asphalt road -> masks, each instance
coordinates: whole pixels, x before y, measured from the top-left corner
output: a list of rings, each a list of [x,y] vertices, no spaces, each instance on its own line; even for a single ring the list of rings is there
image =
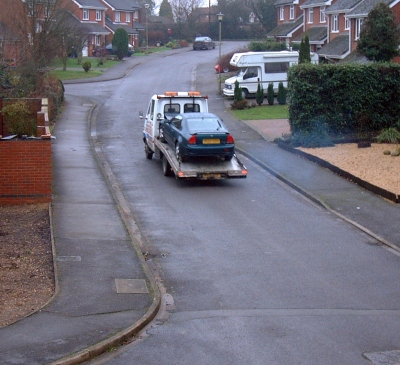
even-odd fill
[[[138,110],[145,110],[151,94],[167,91],[199,90],[210,97],[210,110],[221,116],[232,131],[238,145],[245,147],[254,144],[264,146],[268,154],[268,143],[244,124],[231,118],[218,91],[217,76],[213,69],[219,53],[217,49],[208,51],[189,51],[154,61],[149,60],[134,68],[126,78],[102,83],[65,86],[68,94],[89,96],[97,102],[97,136],[130,205],[145,241],[146,254],[162,280],[168,300],[168,310],[134,342],[95,360],[91,364],[125,365],[130,364],[203,364],[367,365],[372,363],[362,354],[399,348],[398,330],[400,323],[399,265],[400,258],[379,245],[372,239],[296,193],[246,158],[242,157],[250,173],[246,180],[204,182],[184,182],[162,176],[161,161],[146,160],[143,149],[142,125]],[[223,54],[237,45],[231,43],[223,45]]]

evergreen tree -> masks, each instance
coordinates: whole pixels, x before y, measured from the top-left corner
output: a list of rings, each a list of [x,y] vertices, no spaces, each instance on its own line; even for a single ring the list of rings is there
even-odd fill
[[[267,100],[269,105],[273,105],[274,103],[275,95],[273,85],[273,83],[269,83],[268,85],[267,92]]]
[[[371,61],[381,61],[388,62],[393,58],[398,55],[398,48],[400,41],[399,31],[396,24],[395,16],[393,12],[386,3],[380,1],[376,6],[369,14],[363,25],[357,47],[357,49]]]
[[[112,47],[119,60],[122,60],[127,55],[128,51],[129,36],[126,30],[122,28],[118,28],[115,32],[114,36],[112,40]]]
[[[264,97],[264,91],[262,86],[260,82],[258,84],[256,95],[256,102],[259,106],[260,105],[263,103]]]
[[[173,19],[173,14],[171,5],[168,0],[163,0],[160,5],[159,12],[159,16],[163,16],[168,18]]]
[[[287,94],[287,87],[286,89],[281,81],[278,86],[277,100],[280,105],[284,105],[286,104]]]
[[[303,40],[303,37],[300,44],[299,55],[299,64],[304,63],[309,63],[311,62],[310,47],[309,42],[309,38],[307,34]]]
[[[239,87],[239,83],[236,79],[235,83],[234,94],[234,102],[237,102],[243,100],[242,91],[240,85]]]

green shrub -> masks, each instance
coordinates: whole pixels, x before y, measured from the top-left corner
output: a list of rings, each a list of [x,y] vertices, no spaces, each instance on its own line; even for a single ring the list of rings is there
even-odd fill
[[[264,90],[261,83],[259,81],[256,94],[256,102],[259,106],[260,105],[263,103],[264,97]]]
[[[82,67],[86,73],[87,72],[91,69],[91,63],[90,61],[86,61],[82,63]]]
[[[1,112],[5,120],[5,124],[8,131],[12,135],[18,135],[19,138],[24,135],[31,136],[36,136],[37,132],[37,123],[36,119],[32,117],[28,107],[26,103],[22,101],[18,101],[15,103],[7,105],[2,108]]]
[[[277,100],[280,105],[284,105],[286,104],[287,94],[287,90],[284,86],[282,82],[281,81],[278,85],[278,87]]]
[[[290,126],[293,133],[308,130],[310,122],[316,114],[322,116],[326,119],[331,133],[342,135],[350,133],[356,134],[361,132],[376,133],[383,129],[396,126],[400,112],[400,65],[392,63],[374,63],[372,64],[337,64],[333,65],[323,64],[318,65],[312,64],[301,64],[291,67],[288,72],[288,85],[289,115]]]
[[[267,89],[267,101],[269,105],[273,105],[274,104],[275,96],[273,85],[273,83],[269,83]]]
[[[380,133],[376,138],[378,143],[391,143],[395,144],[400,142],[400,132],[395,128],[393,127],[382,130]]]
[[[266,41],[262,42],[258,41],[250,42],[249,46],[248,47],[249,51],[257,52],[274,51],[278,51],[287,50],[286,44],[283,42],[278,42],[274,40],[269,39]]]
[[[235,83],[234,92],[234,100],[235,102],[239,102],[239,101],[243,100],[242,91],[241,86],[240,88],[239,83],[236,79]]]

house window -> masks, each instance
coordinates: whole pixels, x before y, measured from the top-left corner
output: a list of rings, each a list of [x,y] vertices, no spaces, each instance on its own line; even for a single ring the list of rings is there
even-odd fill
[[[126,22],[129,23],[131,22],[131,13],[127,12],[126,15]]]
[[[89,10],[87,9],[83,9],[83,18],[81,19],[85,20],[89,20]]]
[[[357,20],[356,18],[356,23],[355,36],[355,40],[358,40],[360,38],[360,34],[362,27],[363,22],[363,18],[358,18]]]
[[[52,7],[50,6],[45,6],[44,10],[44,14],[45,18],[50,18],[52,14]]]
[[[98,21],[102,20],[102,14],[101,10],[96,10],[96,21]]]
[[[323,5],[320,9],[320,23],[325,23],[326,21],[326,17],[325,13],[326,7],[324,6]]]
[[[348,30],[350,29],[350,19],[346,17],[345,20],[345,29]]]
[[[313,8],[309,8],[308,11],[308,23],[313,23],[314,15],[314,10]]]
[[[294,5],[290,5],[290,18],[291,20],[294,19]]]
[[[119,23],[120,21],[120,13],[121,12],[117,11],[115,13],[115,22]]]
[[[284,19],[284,7],[280,7],[280,20],[283,21]]]
[[[336,14],[337,15],[332,15],[332,22],[331,31],[333,32],[337,32],[339,31],[338,22],[338,15]]]
[[[101,36],[99,35],[95,35],[95,44],[96,46],[100,46],[101,44]]]

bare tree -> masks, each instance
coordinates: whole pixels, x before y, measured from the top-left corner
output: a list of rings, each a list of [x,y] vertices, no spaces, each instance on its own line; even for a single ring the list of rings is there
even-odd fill
[[[201,6],[203,0],[171,0],[170,2],[172,10],[173,15],[175,20],[178,24],[178,26],[187,25],[188,31],[193,32],[196,19],[194,15],[195,13],[194,11]]]

